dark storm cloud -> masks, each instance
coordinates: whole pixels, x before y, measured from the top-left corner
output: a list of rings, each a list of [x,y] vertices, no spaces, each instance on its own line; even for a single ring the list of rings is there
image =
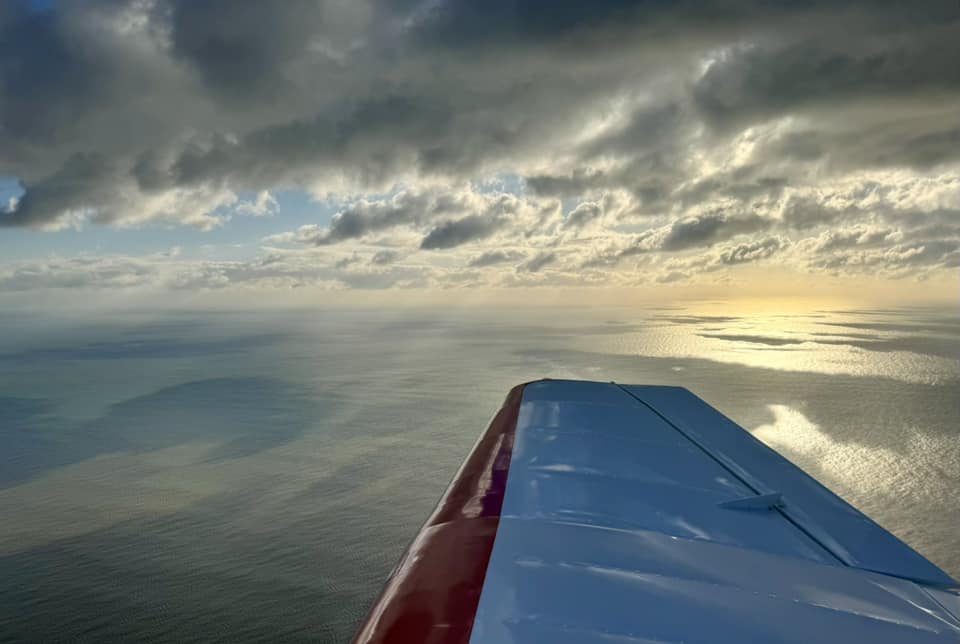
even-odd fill
[[[284,66],[304,54],[313,36],[321,30],[322,3],[311,0],[285,0],[281,3],[239,2],[232,0],[174,0],[160,7],[160,11],[168,13],[173,55],[193,67],[207,84],[231,99],[248,97],[269,92],[283,91],[286,80]]]
[[[902,114],[911,110],[897,110],[887,118],[852,119],[848,122],[838,119],[830,123],[831,129],[822,131],[806,129],[788,134],[769,146],[768,158],[805,163],[828,160],[838,169],[853,169],[909,166],[920,170],[932,169],[942,164],[954,162],[959,159],[957,143],[960,139],[960,129],[956,125],[956,114],[950,107],[936,113],[926,114],[920,118]],[[931,106],[937,102],[931,97]]]
[[[536,195],[574,198],[619,189],[629,192],[642,209],[634,209],[633,214],[653,214],[669,206],[668,199],[686,178],[682,165],[689,154],[691,142],[698,128],[690,113],[676,100],[666,104],[642,102],[620,118],[618,123],[579,147],[577,165],[567,172],[534,174],[525,177],[526,184]],[[678,91],[675,86],[655,89],[669,94]]]
[[[332,220],[329,229],[315,240],[317,244],[328,244],[350,239],[362,237],[370,233],[405,224],[418,222],[432,206],[427,200],[418,195],[403,194],[399,199],[388,202],[362,202],[336,214]]]
[[[501,200],[489,200],[477,199],[473,193],[460,191],[434,192],[428,191],[406,190],[391,198],[378,200],[362,200],[335,214],[328,229],[314,233],[309,240],[318,245],[327,245],[364,237],[370,234],[402,226],[417,226],[426,225],[441,217],[460,214],[468,214],[480,219],[490,219],[489,214],[511,209],[509,205],[504,206]]]
[[[0,116],[5,147],[22,151],[31,140],[40,146],[60,143],[61,126],[67,125],[73,114],[95,107],[110,85],[113,65],[101,49],[70,41],[70,27],[64,23],[70,18],[53,13],[33,11],[26,0],[13,0],[0,4],[0,94],[3,98]]]
[[[306,226],[296,233],[274,236],[273,241],[308,243],[324,246],[367,237],[375,233],[402,227],[426,232],[420,247],[424,249],[449,248],[488,237],[497,231],[511,225],[528,227],[527,233],[532,234],[549,223],[550,217],[557,212],[556,203],[549,201],[544,203],[527,201],[507,193],[479,193],[467,186],[440,190],[411,189],[400,192],[392,197],[375,200],[362,200],[335,214],[326,230],[315,226]]]
[[[10,225],[20,225],[26,223],[43,224],[57,220],[64,212],[88,208],[98,200],[98,193],[108,188],[104,184],[104,179],[111,176],[111,168],[109,162],[98,154],[78,154],[67,159],[63,166],[52,175],[37,185],[29,186],[13,213],[5,217],[0,217],[0,222]]]
[[[635,0],[601,0],[584,4],[575,0],[552,1],[548,0],[493,0],[479,5],[469,0],[446,0],[433,3],[399,3],[400,11],[412,16],[414,38],[425,46],[439,47],[453,53],[495,46],[517,49],[549,47],[572,56],[584,56],[583,45],[590,44],[599,55],[633,37],[641,36],[658,44],[675,38],[700,46],[719,38],[729,38],[744,28],[765,28],[800,18],[825,20],[824,10],[833,10],[834,21],[839,16],[858,21],[879,11],[883,17],[890,13],[908,17],[916,13],[898,2],[881,0],[874,3],[858,3],[839,11],[831,0],[805,0],[798,2],[782,2],[774,0],[738,0],[722,3],[709,3],[693,0],[680,0],[676,2],[642,2]],[[938,2],[938,15],[949,15],[950,2]],[[795,28],[803,28],[802,23],[793,22]],[[392,6],[392,2],[381,2],[381,6]]]
[[[628,258],[646,256],[655,253],[672,253],[685,254],[693,259],[684,260],[688,271],[707,272],[726,266],[749,263],[769,258],[786,248],[790,242],[782,237],[774,236],[723,246],[716,253],[709,255],[703,254],[702,250],[736,237],[747,236],[769,229],[775,222],[758,216],[729,216],[723,213],[711,213],[702,216],[681,220],[661,229],[652,229],[636,236],[627,244],[608,248],[583,262],[582,268],[599,268],[616,266]],[[673,275],[671,282],[682,278],[677,275]],[[697,254],[690,255],[690,251],[702,251]],[[689,273],[684,273],[683,279],[689,278]]]
[[[653,150],[661,154],[676,144],[677,140],[688,121],[687,116],[678,102],[672,102],[665,105],[655,104],[651,105],[645,104],[634,110],[621,126],[591,142],[585,151],[588,154],[613,154],[633,157],[639,151]]]
[[[506,224],[507,220],[503,218],[484,215],[471,215],[460,219],[443,222],[431,230],[421,241],[419,248],[429,250],[446,249],[489,237]]]
[[[824,205],[822,200],[809,197],[791,197],[785,201],[782,211],[782,218],[787,227],[801,231],[808,230],[843,219],[845,214],[860,214],[853,212],[846,212]]]
[[[674,251],[703,246],[708,246],[717,241],[729,238],[741,234],[752,233],[768,229],[773,224],[770,220],[755,215],[733,216],[722,213],[711,213],[704,215],[678,221],[672,225],[660,244],[659,249],[666,251]]]
[[[845,39],[832,27],[826,28],[824,37],[781,45],[742,47],[725,59],[714,63],[698,83],[694,91],[695,104],[711,119],[724,122],[762,118],[783,113],[790,113],[823,103],[836,104],[852,99],[890,99],[896,102],[918,96],[934,97],[945,92],[953,93],[960,89],[960,68],[952,62],[960,58],[960,39],[956,38],[956,12],[948,12],[943,15],[946,23],[913,24],[918,29],[905,33],[893,30]]]
[[[695,181],[675,191],[671,196],[672,200],[683,207],[694,206],[715,197],[731,197],[743,202],[759,196],[779,197],[790,182],[788,178],[780,176],[768,176],[763,169],[754,165],[748,165],[729,173],[719,173],[715,176]]]
[[[454,110],[443,98],[388,94],[336,102],[315,116],[256,129],[238,140],[216,136],[212,142],[189,146],[165,169],[174,185],[216,181],[238,181],[251,184],[306,180],[311,174],[318,175],[335,170],[349,171],[364,181],[376,184],[413,167],[428,167],[451,159],[444,147],[454,144],[446,137],[453,126]]]
[[[579,168],[567,176],[551,175],[532,175],[525,178],[526,185],[537,194],[547,196],[571,197],[580,195],[602,187],[614,185],[604,173],[598,171]]]
[[[416,37],[425,41],[450,48],[459,48],[465,44],[473,46],[494,42],[525,45],[531,41],[552,41],[561,36],[585,31],[598,25],[608,24],[618,18],[627,17],[636,3],[629,0],[602,0],[588,4],[573,2],[552,2],[548,0],[530,0],[526,2],[516,2],[512,0],[494,0],[480,4],[464,0],[449,0],[429,5],[427,9],[417,12]]]

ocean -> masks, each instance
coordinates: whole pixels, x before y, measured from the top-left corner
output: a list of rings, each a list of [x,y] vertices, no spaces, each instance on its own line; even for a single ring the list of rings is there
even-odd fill
[[[388,574],[511,386],[544,377],[687,386],[952,574],[960,577],[960,317],[955,309],[746,309],[720,301],[664,306],[451,309],[120,312],[54,315],[0,313],[0,641],[280,641],[347,642]]]

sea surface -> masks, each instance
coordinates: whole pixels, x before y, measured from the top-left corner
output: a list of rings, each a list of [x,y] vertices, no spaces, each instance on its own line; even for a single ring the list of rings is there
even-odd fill
[[[686,386],[812,474],[956,577],[960,573],[960,319],[956,309],[916,308],[876,310],[752,310],[720,301],[669,307],[627,306],[613,308],[360,310],[112,312],[97,316],[0,313],[0,641],[315,641],[347,642],[388,574],[511,386],[543,376]]]

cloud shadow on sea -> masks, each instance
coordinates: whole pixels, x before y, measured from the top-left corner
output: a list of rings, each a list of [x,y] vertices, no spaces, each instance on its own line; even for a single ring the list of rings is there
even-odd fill
[[[836,337],[838,334],[827,334],[813,333],[806,337],[792,337],[788,338],[746,334],[698,333],[700,337],[738,343],[757,344],[780,347],[791,345],[814,344],[851,347],[878,352],[891,352],[900,351],[953,359],[958,357],[958,339],[932,336],[896,336],[890,337],[857,335],[861,337]]]
[[[101,417],[78,424],[51,415],[49,402],[40,399],[0,398],[0,433],[4,446],[3,466],[0,470],[0,488],[14,485],[49,470],[113,452],[143,453],[191,442],[217,443],[207,456],[211,461],[245,457],[288,443],[299,436],[326,411],[321,403],[297,387],[278,379],[259,377],[236,377],[198,380],[167,387],[111,405]]]

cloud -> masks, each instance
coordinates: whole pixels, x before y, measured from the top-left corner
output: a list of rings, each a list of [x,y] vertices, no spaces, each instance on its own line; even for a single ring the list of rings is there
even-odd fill
[[[266,190],[261,190],[253,200],[239,203],[236,207],[236,211],[241,214],[253,216],[263,216],[275,214],[278,209],[278,204],[276,200],[270,192]]]
[[[516,251],[503,251],[495,250],[483,253],[468,262],[468,266],[478,268],[492,266],[511,262],[515,262],[524,258],[524,254]]]
[[[782,238],[778,237],[769,237],[761,240],[737,245],[723,251],[720,255],[720,261],[724,264],[730,265],[748,263],[768,258],[787,246],[788,242]]]
[[[150,283],[157,275],[156,268],[147,262],[132,258],[111,257],[100,260],[84,257],[60,259],[56,258],[36,263],[22,263],[6,267],[0,271],[0,291],[28,291],[40,289],[110,288],[115,289],[142,286]]]
[[[960,47],[953,31],[957,17],[943,11],[946,6],[934,4],[924,19],[911,21],[907,29],[884,31],[871,24],[880,19],[893,19],[897,12],[886,6],[887,13],[868,21],[864,26],[878,28],[875,32],[858,29],[844,38],[836,26],[830,25],[818,36],[797,39],[788,34],[785,42],[735,47],[709,67],[694,89],[695,104],[713,121],[729,122],[735,120],[767,118],[772,115],[814,108],[822,104],[835,105],[862,98],[897,102],[960,90],[960,72],[949,62],[960,56]],[[945,23],[936,23],[937,16],[946,19]]]
[[[354,255],[337,260],[334,262],[333,267],[336,269],[343,269],[348,267],[359,262],[361,258],[355,254]]]
[[[520,266],[518,270],[525,272],[535,273],[547,266],[555,263],[558,259],[557,253],[553,252],[542,252]]]
[[[258,266],[257,260],[192,268],[178,284],[347,281],[360,287],[520,280],[514,268],[554,256],[541,278],[584,282],[638,279],[630,270],[643,263],[649,279],[720,279],[760,259],[811,272],[883,272],[920,277],[955,265],[960,207],[960,44],[956,3],[937,0],[915,7],[893,1],[773,3],[752,0],[707,7],[691,3],[492,1],[479,8],[467,0],[255,3],[220,0],[83,0],[38,13],[26,1],[0,2],[0,176],[19,179],[25,192],[0,214],[0,226],[52,231],[65,228],[183,226],[204,230],[235,225],[238,217],[273,215],[258,224],[265,254],[284,248],[283,261]],[[290,190],[305,192],[338,208],[331,222],[290,220],[279,202]]]
[[[371,259],[371,263],[375,265],[386,265],[392,263],[401,257],[400,253],[396,251],[383,250],[375,253]]]
[[[587,194],[596,189],[605,187],[615,183],[608,178],[605,173],[598,170],[586,170],[582,168],[577,168],[568,175],[530,175],[525,178],[525,183],[534,193],[545,196],[575,197],[580,195]]]
[[[328,246],[355,240],[362,240],[381,233],[400,236],[410,231],[425,232],[420,248],[427,249],[448,248],[484,238],[501,229],[513,228],[514,232],[532,235],[553,224],[557,214],[557,204],[553,200],[531,199],[496,191],[480,192],[470,186],[439,184],[403,190],[389,197],[364,198],[348,205],[334,215],[328,228],[307,224],[296,231],[271,235],[266,240],[272,243],[300,243]]]
[[[443,222],[431,230],[421,241],[420,248],[425,250],[446,249],[489,237],[507,222],[504,218],[479,215],[471,215],[460,219]]]
[[[455,209],[453,203],[431,201],[429,195],[404,191],[390,199],[374,201],[362,200],[346,209],[335,214],[328,230],[320,232],[312,241],[317,244],[330,244],[363,237],[371,233],[407,224],[415,224],[434,213],[450,212]]]
[[[658,277],[656,281],[659,283],[670,283],[688,280],[690,276],[688,273],[680,271],[672,271]]]
[[[660,243],[659,248],[665,251],[676,251],[701,246],[708,246],[718,240],[725,239],[738,235],[766,230],[772,225],[768,219],[756,215],[732,216],[722,213],[708,214],[680,220],[672,224]]]
[[[564,225],[573,228],[582,228],[594,222],[604,215],[603,210],[599,204],[590,202],[585,202],[580,204],[568,214]]]
[[[813,246],[814,253],[828,253],[833,251],[855,247],[875,247],[884,245],[891,242],[900,242],[904,236],[900,230],[888,227],[864,226],[825,232],[820,235]]]
[[[312,39],[323,30],[322,18],[323,4],[307,0],[285,0],[283,7],[272,7],[255,2],[237,3],[226,0],[174,0],[159,7],[164,14],[164,24],[168,28],[172,56],[188,65],[208,87],[221,94],[225,100],[245,99],[260,93],[286,90],[288,67],[307,53]]]

